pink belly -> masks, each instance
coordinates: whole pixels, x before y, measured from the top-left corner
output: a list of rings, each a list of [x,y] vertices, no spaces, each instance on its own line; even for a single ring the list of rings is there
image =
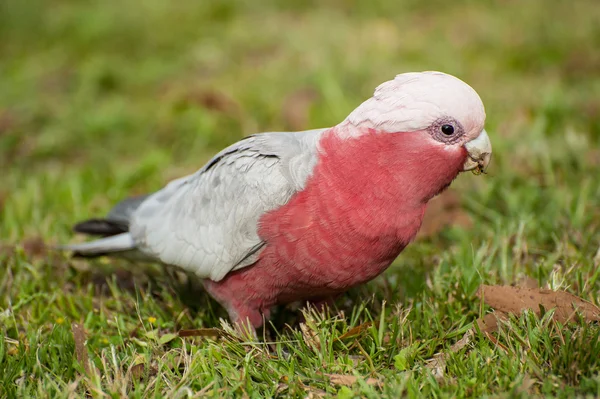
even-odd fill
[[[297,301],[318,300],[330,297],[344,292],[350,288],[373,279],[388,267],[402,248],[397,247],[393,253],[383,257],[369,258],[366,253],[358,254],[352,258],[347,257],[343,260],[323,261],[309,257],[300,257],[282,258],[279,248],[267,247],[261,255],[260,260],[252,266],[231,273],[224,279],[218,282],[206,281],[205,286],[214,298],[226,307],[231,314],[249,318],[256,327],[263,321],[256,318],[256,312],[263,314],[268,318],[270,308],[277,304],[289,303]],[[299,254],[306,250],[301,242],[296,248],[287,250]],[[312,248],[317,252],[323,249],[316,246]]]
[[[268,317],[270,308],[277,304],[326,298],[344,292],[354,286],[370,281],[385,270],[414,236],[420,225],[425,206],[404,214],[403,223],[400,230],[391,222],[398,219],[397,215],[373,214],[365,213],[355,206],[339,208],[323,200],[311,190],[295,197],[285,206],[266,215],[261,221],[260,234],[267,243],[257,263],[229,274],[219,282],[206,281],[205,285],[212,296],[228,309],[230,315],[249,318],[256,327],[263,322],[257,312]]]

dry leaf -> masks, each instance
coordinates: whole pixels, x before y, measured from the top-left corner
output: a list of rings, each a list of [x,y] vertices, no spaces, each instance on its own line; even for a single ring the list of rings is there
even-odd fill
[[[130,372],[133,377],[137,380],[141,380],[144,376],[144,374],[146,371],[146,365],[143,363],[139,363],[134,365],[130,368]],[[158,372],[158,368],[154,366],[150,366],[147,372],[149,377],[156,376]]]
[[[327,394],[326,392],[320,389],[308,386],[304,386],[304,388],[307,393],[307,395],[305,399],[319,399],[324,398]]]
[[[90,374],[88,353],[85,345],[86,343],[86,335],[82,325],[76,323],[72,323],[71,327],[75,345],[75,353],[77,361],[81,364],[84,369],[86,374],[88,375]]]
[[[496,312],[487,314],[482,318],[477,319],[476,322],[480,331],[485,334],[486,333],[491,333],[497,331],[498,327],[498,319],[505,319],[507,315],[502,312]]]
[[[352,328],[337,338],[338,341],[346,339],[355,337],[361,334],[369,328],[372,324],[372,322],[367,322]]]
[[[199,391],[195,393],[195,397],[200,397],[209,396],[208,393],[212,388],[215,383],[215,381],[212,381]]]
[[[334,374],[323,374],[329,378],[332,384],[342,386],[346,386],[350,387],[357,383],[360,377],[352,375]],[[382,382],[378,379],[370,377],[363,380],[369,385],[377,385]]]
[[[534,392],[531,388],[536,384],[536,380],[532,378],[526,373],[523,377],[522,381],[520,386],[516,387],[516,392],[519,393],[524,393],[529,394],[528,396],[532,397]]]
[[[137,364],[131,367],[130,371],[132,376],[137,380],[140,380],[143,376],[145,367],[143,363],[139,363],[141,364]]]
[[[492,342],[492,344],[501,349],[506,353],[509,353],[509,349],[504,345],[490,333],[486,332],[485,334],[486,338]]]
[[[534,288],[524,288],[512,286],[494,286],[484,285],[480,286],[477,295],[482,298],[486,304],[494,308],[495,312],[486,315],[476,321],[479,330],[487,336],[492,342],[503,350],[508,351],[505,347],[489,334],[498,330],[498,321],[507,318],[509,314],[519,314],[527,308],[540,316],[542,307],[547,311],[555,308],[554,319],[563,323],[570,321],[579,312],[588,321],[600,321],[600,308],[576,296],[564,291],[555,291],[537,288],[537,281],[530,278],[526,278],[517,285]],[[427,367],[431,369],[436,379],[443,379],[447,359],[450,353],[458,351],[467,345],[473,336],[474,330],[470,330],[447,351],[438,353],[428,362]]]
[[[316,332],[310,328],[306,323],[300,323],[300,327],[305,343],[310,347],[316,352],[319,352],[321,348],[321,344],[320,339]]]
[[[509,314],[519,314],[524,310],[528,309],[540,316],[542,306],[547,311],[555,308],[554,319],[562,323],[570,321],[574,318],[577,312],[581,313],[584,318],[588,321],[600,321],[600,308],[574,295],[564,291],[555,291],[544,289],[521,288],[509,286],[497,286],[481,285],[477,293],[478,297],[483,297],[484,302],[497,311]]]
[[[279,395],[288,390],[289,388],[289,387],[286,383],[280,382],[277,386],[275,393],[278,395]]]
[[[443,378],[446,366],[446,362],[451,353],[456,352],[460,350],[470,343],[473,334],[472,330],[468,330],[461,339],[451,346],[448,351],[440,352],[434,355],[432,359],[428,360],[426,367],[430,369],[435,379],[439,381]]]

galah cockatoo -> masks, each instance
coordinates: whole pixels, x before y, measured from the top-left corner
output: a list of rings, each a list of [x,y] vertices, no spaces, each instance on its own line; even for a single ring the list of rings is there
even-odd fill
[[[231,321],[259,328],[274,305],[298,301],[325,302],[355,286],[372,280],[387,268],[418,232],[428,201],[441,192],[463,171],[484,172],[491,158],[491,143],[484,128],[485,112],[481,99],[473,88],[457,78],[440,72],[403,73],[377,87],[373,96],[360,105],[335,127],[299,132],[279,132],[256,134],[245,138],[221,151],[196,173],[173,181],[155,193],[122,201],[103,219],[94,219],[75,225],[75,231],[108,236],[98,240],[66,247],[81,256],[128,255],[179,267],[200,277],[207,292],[228,311]]]

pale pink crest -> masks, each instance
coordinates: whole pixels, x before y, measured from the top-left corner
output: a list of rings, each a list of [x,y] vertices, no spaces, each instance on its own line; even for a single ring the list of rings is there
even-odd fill
[[[342,124],[348,124],[361,128],[372,128],[376,130],[389,133],[400,132],[412,132],[426,129],[438,119],[449,117],[454,119],[461,123],[465,130],[465,141],[478,136],[483,128],[485,117],[485,109],[479,96],[473,88],[458,78],[441,72],[428,71],[401,74],[377,87],[372,97],[364,102],[351,113]],[[358,131],[363,129],[354,129]]]

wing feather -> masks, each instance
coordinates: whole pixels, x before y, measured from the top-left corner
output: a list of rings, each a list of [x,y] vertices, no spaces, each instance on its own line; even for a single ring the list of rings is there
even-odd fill
[[[130,232],[140,251],[164,263],[179,266],[201,277],[219,281],[229,272],[250,265],[255,262],[265,244],[258,235],[258,221],[263,214],[287,203],[293,194],[303,187],[316,162],[318,139],[325,129],[296,133],[268,133],[251,136],[223,150],[195,174],[171,182],[163,189],[148,197],[134,212],[131,219]]]

